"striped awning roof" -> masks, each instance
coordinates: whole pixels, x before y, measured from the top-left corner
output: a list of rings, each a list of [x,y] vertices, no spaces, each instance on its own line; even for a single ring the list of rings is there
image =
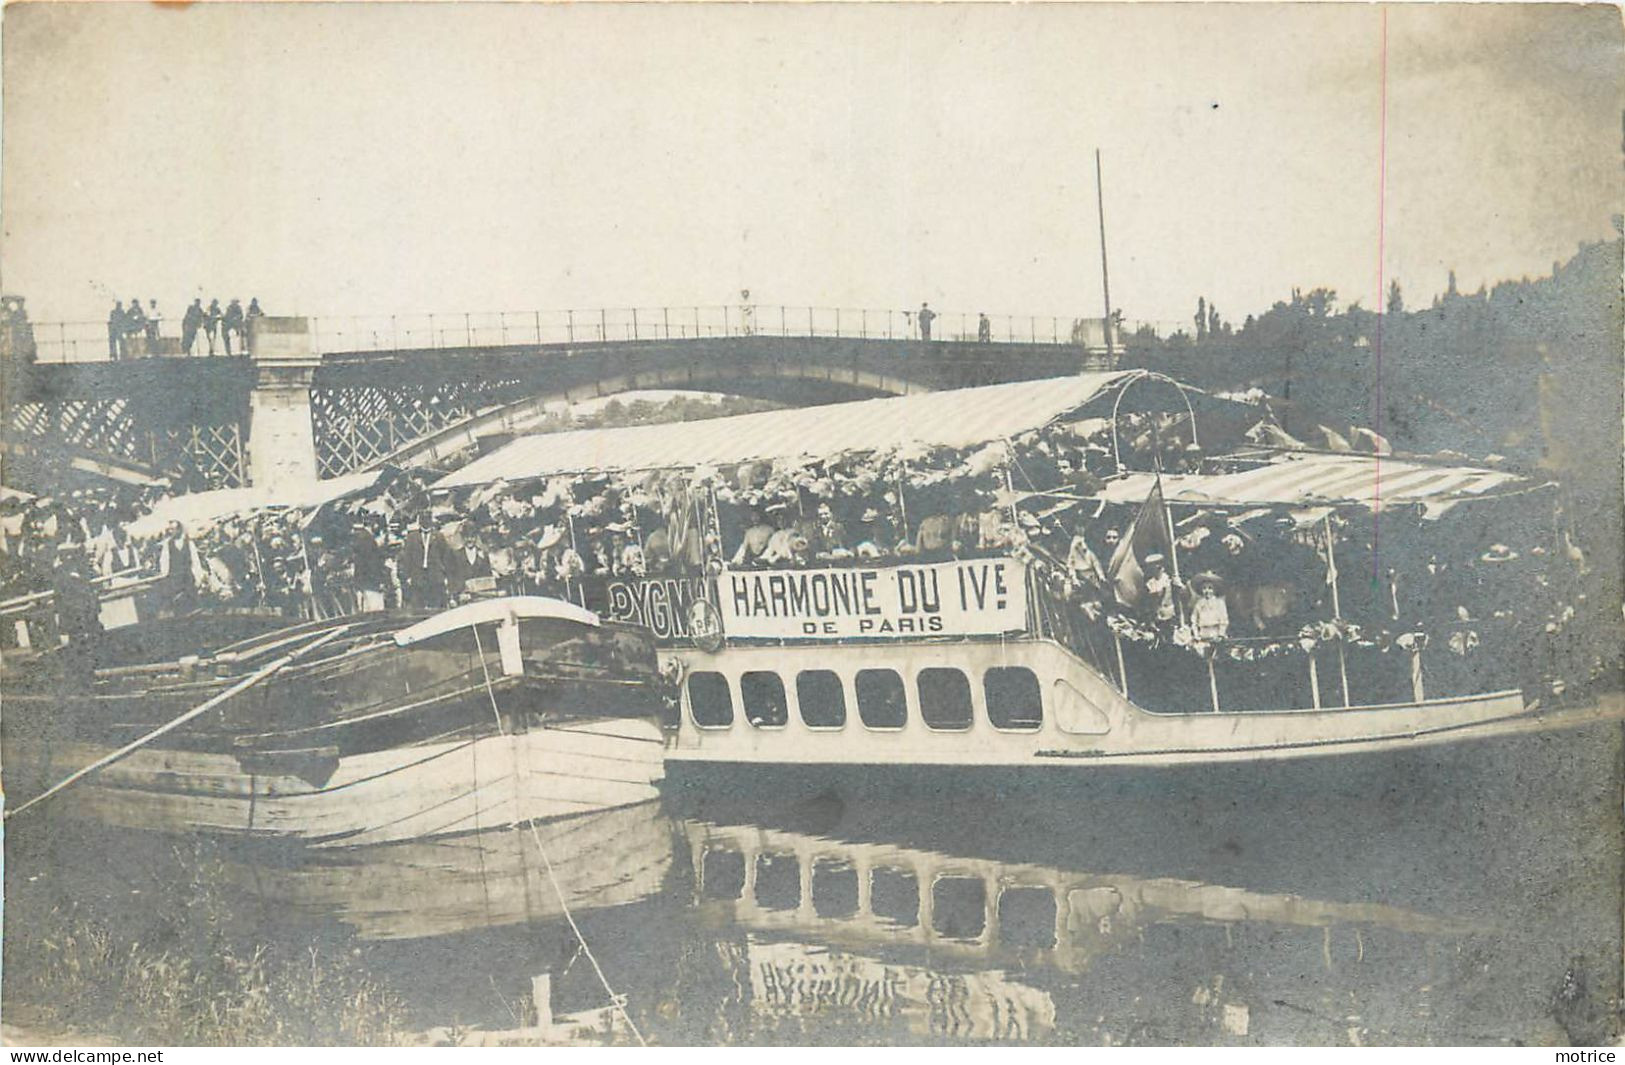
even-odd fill
[[[1523,483],[1521,478],[1508,472],[1471,467],[1436,465],[1368,455],[1299,453],[1283,455],[1272,463],[1246,471],[1216,475],[1162,475],[1165,500],[1216,505],[1362,505],[1372,509],[1410,504],[1438,505],[1484,495],[1504,486]],[[1152,473],[1136,473],[1110,482],[1099,496],[1113,502],[1138,502],[1148,497],[1155,479]]]
[[[440,480],[435,487],[453,487],[572,473],[714,466],[784,458],[829,458],[843,453],[885,451],[897,448],[966,447],[1015,436],[1047,425],[1078,409],[1117,382],[1141,373],[1132,370],[1079,375],[670,424],[543,434],[522,437]]]

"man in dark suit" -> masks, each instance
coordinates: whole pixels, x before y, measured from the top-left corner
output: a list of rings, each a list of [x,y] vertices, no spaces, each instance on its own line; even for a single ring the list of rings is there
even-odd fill
[[[206,317],[200,298],[194,300],[184,313],[182,321],[182,346],[183,354],[190,356],[195,343],[198,330],[204,323]]]
[[[445,552],[446,584],[451,601],[460,602],[473,597],[475,593],[470,591],[469,583],[477,578],[490,578],[493,573],[485,547],[477,534],[469,532],[464,535],[462,546],[454,549],[447,543]]]
[[[405,535],[397,560],[397,571],[401,584],[403,605],[409,609],[438,609],[444,606],[446,592],[442,559],[443,545],[436,547],[440,539],[429,524],[427,518],[420,515]]]
[[[125,340],[129,319],[123,305],[122,301],[116,301],[114,309],[110,313],[108,321],[109,355],[110,359],[116,361],[122,356],[125,348]]]

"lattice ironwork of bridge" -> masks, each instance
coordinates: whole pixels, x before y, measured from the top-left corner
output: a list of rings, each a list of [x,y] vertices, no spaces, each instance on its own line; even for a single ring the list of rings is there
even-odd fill
[[[312,472],[327,478],[392,462],[403,465],[436,460],[531,418],[548,404],[636,390],[702,391],[749,395],[797,406],[1068,374],[1104,366],[1107,356],[1063,331],[1064,340],[913,340],[870,335],[788,335],[740,331],[712,336],[630,333],[627,339],[554,340],[480,334],[435,338],[435,347],[391,347],[376,330],[361,344],[356,334],[300,319],[261,319],[281,350],[292,335],[301,347],[299,388],[268,372],[280,357],[258,342],[251,358],[153,357],[94,362],[28,362],[11,356],[2,363],[7,482],[55,476],[65,469],[137,483],[168,477],[194,488],[239,486],[252,480],[254,447],[287,446],[283,440],[254,439],[256,395],[274,385],[281,405],[308,394]]]
[[[0,438],[5,454],[5,480],[7,484],[53,486],[70,472],[141,486],[165,478],[191,488],[238,487],[247,484],[248,402],[253,375],[242,360],[212,362],[152,359],[136,364],[94,364],[70,367],[31,367],[8,360],[0,365],[0,381],[4,386],[4,426]]]

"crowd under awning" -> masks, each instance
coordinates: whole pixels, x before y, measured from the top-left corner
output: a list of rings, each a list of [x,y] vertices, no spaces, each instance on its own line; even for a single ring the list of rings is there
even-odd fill
[[[1527,487],[1529,482],[1510,472],[1457,465],[1442,465],[1377,456],[1347,454],[1287,453],[1260,467],[1238,472],[1213,475],[1161,474],[1165,501],[1225,507],[1275,506],[1362,506],[1372,510],[1419,504],[1427,517],[1436,517],[1451,506],[1462,501],[1494,495],[1507,489]],[[1137,503],[1149,496],[1158,476],[1153,473],[1135,473],[1110,481],[1095,497],[1117,503]]]
[[[1124,370],[768,412],[701,421],[532,435],[520,438],[438,481],[435,488],[449,488],[587,472],[631,471],[728,465],[746,462],[908,449],[961,448],[1012,438],[1060,420],[1127,379],[1143,375],[1143,371]]]
[[[309,482],[298,486],[265,487],[254,486],[175,495],[159,500],[149,513],[131,522],[125,530],[137,539],[160,535],[173,520],[192,532],[227,517],[279,507],[315,508],[369,488],[378,481],[382,471],[374,470]]]

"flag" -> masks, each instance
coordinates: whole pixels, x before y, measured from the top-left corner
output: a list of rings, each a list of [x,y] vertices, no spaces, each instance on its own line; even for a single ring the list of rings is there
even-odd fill
[[[696,518],[696,509],[698,502],[692,489],[686,484],[674,488],[665,500],[665,514],[669,555],[674,560],[684,562],[691,566],[700,564],[702,554],[701,537]]]
[[[1168,534],[1168,514],[1159,478],[1139,510],[1126,536],[1121,540],[1108,565],[1107,576],[1113,587],[1117,601],[1126,606],[1134,606],[1144,594],[1145,579],[1144,560],[1153,553],[1161,553],[1168,560],[1172,549]]]

